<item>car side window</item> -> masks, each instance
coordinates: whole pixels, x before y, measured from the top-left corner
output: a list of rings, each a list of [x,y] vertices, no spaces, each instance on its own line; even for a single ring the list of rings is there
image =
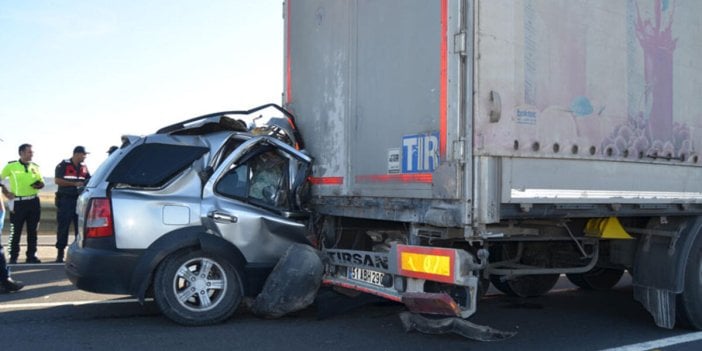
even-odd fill
[[[288,159],[274,151],[266,151],[249,158],[242,164],[238,165],[227,172],[219,181],[215,188],[216,192],[226,196],[246,201],[256,205],[288,211],[289,202]]]
[[[219,193],[225,196],[234,198],[243,199],[247,198],[248,191],[249,169],[247,165],[243,165],[233,169],[226,173],[218,183],[215,190]]]
[[[215,169],[219,167],[220,165],[227,157],[232,152],[242,144],[243,140],[238,139],[235,137],[231,137],[225,144],[217,153],[213,159],[211,163],[212,168]]]
[[[208,147],[154,143],[146,143],[135,147],[119,161],[107,178],[107,182],[125,184],[137,187],[160,187],[187,168],[209,151]]]

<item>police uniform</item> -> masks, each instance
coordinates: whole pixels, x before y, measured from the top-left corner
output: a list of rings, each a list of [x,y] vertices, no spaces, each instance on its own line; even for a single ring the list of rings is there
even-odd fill
[[[73,223],[74,229],[74,236],[78,236],[78,232],[76,208],[79,191],[77,186],[59,186],[56,195],[57,217],[57,238],[56,247],[59,252],[59,257],[63,259],[63,251],[67,245],[68,239],[68,233],[71,223]],[[89,180],[90,174],[85,163],[74,164],[70,158],[62,161],[55,167],[55,177],[71,182],[81,182],[84,184]]]
[[[19,246],[23,227],[26,222],[27,226],[27,252],[26,250],[27,261],[31,263],[38,262],[36,257],[37,243],[37,228],[40,218],[41,210],[38,194],[39,190],[34,188],[32,185],[38,182],[43,182],[38,165],[32,162],[26,164],[18,160],[7,163],[0,174],[3,179],[9,179],[9,183],[11,191],[16,196],[12,201],[10,220],[11,225],[10,234],[10,262],[15,264],[19,253]]]

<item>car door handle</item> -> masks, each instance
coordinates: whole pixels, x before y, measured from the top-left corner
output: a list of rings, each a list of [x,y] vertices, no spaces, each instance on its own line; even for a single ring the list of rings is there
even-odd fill
[[[239,219],[235,216],[225,213],[214,211],[208,213],[208,217],[211,218],[216,221],[223,222],[237,223]]]

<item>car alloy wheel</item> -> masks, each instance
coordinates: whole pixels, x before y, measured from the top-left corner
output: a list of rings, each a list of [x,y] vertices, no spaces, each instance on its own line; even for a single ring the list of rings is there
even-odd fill
[[[162,313],[175,322],[185,325],[204,325],[218,323],[230,317],[236,310],[243,296],[243,289],[239,271],[226,259],[195,249],[188,249],[173,253],[164,259],[156,271],[154,282],[154,297]]]

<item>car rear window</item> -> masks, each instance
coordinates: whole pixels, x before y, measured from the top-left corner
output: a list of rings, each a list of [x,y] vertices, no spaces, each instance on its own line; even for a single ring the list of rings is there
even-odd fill
[[[154,143],[148,143],[137,146],[117,164],[107,179],[108,182],[126,184],[134,186],[147,187],[157,187],[164,184],[173,177],[189,166],[207,152],[209,148],[203,147]]]

